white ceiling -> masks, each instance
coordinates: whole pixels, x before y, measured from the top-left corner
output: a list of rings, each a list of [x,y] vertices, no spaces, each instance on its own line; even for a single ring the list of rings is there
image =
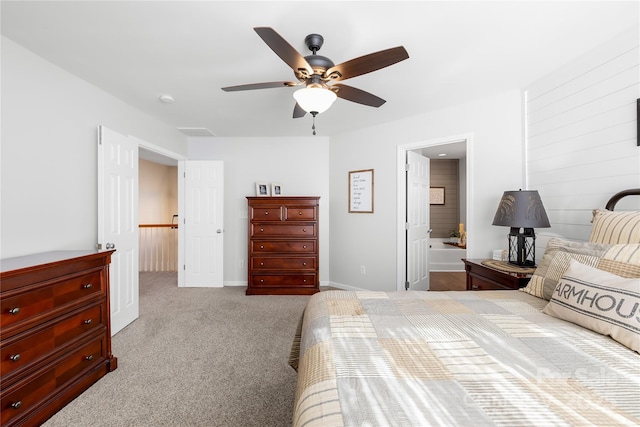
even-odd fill
[[[147,113],[175,127],[206,128],[218,136],[311,136],[311,116],[293,120],[293,87],[226,93],[220,87],[249,83],[294,80],[293,71],[253,32],[253,27],[269,25],[304,55],[310,54],[303,42],[306,34],[321,33],[326,41],[319,53],[332,59],[335,63],[403,44],[411,58],[378,71],[344,82],[388,100],[380,109],[340,100],[315,120],[319,135],[328,136],[446,107],[515,88],[522,88],[637,23],[640,4],[636,1],[439,1],[319,1],[192,1],[101,1],[1,1],[1,33],[39,55]],[[160,94],[169,94],[175,98],[173,105],[159,102]]]

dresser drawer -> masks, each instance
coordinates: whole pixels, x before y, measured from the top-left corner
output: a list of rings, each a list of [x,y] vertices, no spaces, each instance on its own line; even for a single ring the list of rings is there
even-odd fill
[[[12,291],[8,297],[3,296],[1,303],[1,316],[0,320],[3,328],[23,322],[27,323],[37,316],[44,317],[48,312],[52,312],[61,307],[80,299],[103,294],[103,286],[100,271],[77,276],[43,286],[34,286],[32,290],[26,289],[22,292],[18,289]]]
[[[104,361],[104,338],[100,337],[81,347],[60,360],[57,364],[50,366],[38,373],[31,376],[25,381],[18,382],[16,386],[2,391],[0,402],[1,423],[4,425],[13,418],[27,415],[31,411],[43,400],[80,374],[98,365]]]
[[[253,257],[251,260],[253,270],[289,270],[293,269],[298,270],[315,270],[317,267],[317,257]]]
[[[317,277],[315,273],[311,273],[307,274],[277,274],[277,275],[261,274],[251,275],[251,286],[258,288],[281,287],[315,287],[317,282]]]
[[[101,304],[70,313],[56,321],[52,321],[30,331],[22,333],[2,342],[2,346],[0,350],[1,363],[0,368],[4,382],[10,380],[10,374],[15,373],[22,367],[26,368],[44,359],[70,341],[99,328],[106,330],[102,316],[104,306]]]
[[[263,240],[255,241],[255,240],[251,242],[251,254],[272,253],[299,253],[304,254],[317,252],[316,247],[316,240],[278,241]]]
[[[282,210],[281,206],[263,206],[259,207],[250,207],[250,219],[253,221],[281,221],[283,217],[282,216]]]
[[[316,211],[316,207],[306,207],[284,206],[285,215],[284,213],[285,220],[290,221],[300,220],[307,221],[315,221],[317,218]]]
[[[279,224],[251,224],[251,235],[254,237],[265,236],[269,236],[273,237],[277,236],[288,237],[304,237],[309,236],[316,237],[316,224],[293,224],[281,223]]]

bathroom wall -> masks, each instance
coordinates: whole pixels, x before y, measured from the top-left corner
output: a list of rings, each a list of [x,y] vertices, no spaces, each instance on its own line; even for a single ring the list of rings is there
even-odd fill
[[[430,187],[441,187],[445,188],[445,205],[430,205],[430,226],[432,230],[431,238],[445,238],[449,237],[449,230],[459,230],[460,216],[460,202],[459,159],[431,159],[430,166]]]

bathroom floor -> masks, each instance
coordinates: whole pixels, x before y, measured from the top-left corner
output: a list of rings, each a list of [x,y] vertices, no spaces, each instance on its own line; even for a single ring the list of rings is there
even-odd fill
[[[433,291],[460,290],[466,290],[466,272],[432,272],[429,277],[430,283],[430,290]]]

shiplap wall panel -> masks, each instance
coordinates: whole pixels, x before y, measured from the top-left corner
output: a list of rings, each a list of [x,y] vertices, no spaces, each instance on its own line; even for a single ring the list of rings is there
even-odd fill
[[[539,190],[552,227],[536,230],[538,259],[542,254],[550,236],[561,236],[569,239],[587,241],[590,233],[593,208],[603,209],[608,199],[619,190],[640,187],[640,148],[636,144],[636,99],[640,97],[640,29],[635,27],[528,87],[525,91],[525,108],[526,170],[527,188]],[[640,209],[640,198],[620,204],[616,209]]]

